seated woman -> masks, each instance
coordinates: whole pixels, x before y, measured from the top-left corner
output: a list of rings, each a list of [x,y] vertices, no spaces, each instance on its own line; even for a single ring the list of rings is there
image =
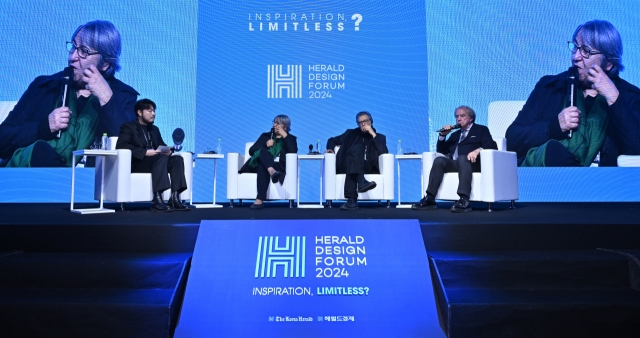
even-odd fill
[[[291,122],[287,115],[277,115],[274,119],[271,131],[262,133],[258,139],[249,150],[249,155],[251,156],[239,171],[239,173],[257,173],[257,195],[255,203],[251,205],[250,209],[260,209],[264,207],[263,201],[266,199],[266,195],[270,180],[274,183],[283,183],[286,173],[286,153],[298,153],[297,140],[295,136],[289,134]],[[273,160],[280,155],[279,163]]]

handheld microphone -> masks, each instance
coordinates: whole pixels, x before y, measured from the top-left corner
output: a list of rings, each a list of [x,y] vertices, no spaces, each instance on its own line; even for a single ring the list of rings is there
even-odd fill
[[[449,130],[453,130],[461,128],[461,125],[460,124],[456,124]],[[443,128],[442,129],[435,131],[437,132],[441,132],[447,130]]]
[[[172,136],[172,140],[173,138],[175,152],[179,152],[182,148],[182,144],[184,140],[185,136],[184,130],[181,128],[177,128],[173,131]]]
[[[570,85],[570,106],[574,106],[575,90],[575,86],[576,80],[578,76],[578,72],[577,67],[573,66],[569,68],[568,81]],[[572,130],[569,130],[568,138],[572,138]]]
[[[70,79],[73,75],[73,68],[71,67],[65,67],[64,71],[63,72],[62,82],[64,83],[64,87],[62,101],[62,107],[67,107],[68,105],[68,98],[67,98],[69,83],[70,83]],[[57,135],[57,139],[61,137],[61,130],[59,130]]]

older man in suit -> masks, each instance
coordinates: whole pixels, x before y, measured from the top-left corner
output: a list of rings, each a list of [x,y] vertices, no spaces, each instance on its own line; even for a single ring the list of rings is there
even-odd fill
[[[473,109],[467,106],[461,106],[455,109],[456,126],[448,125],[444,126],[440,132],[437,144],[437,151],[447,155],[436,158],[431,169],[426,196],[417,203],[412,205],[413,210],[430,210],[436,208],[435,197],[442,182],[445,173],[452,172],[458,172],[459,179],[458,194],[460,198],[452,208],[452,212],[461,213],[472,211],[469,203],[471,188],[472,172],[480,172],[480,151],[484,149],[497,149],[497,145],[486,126],[475,124],[475,113]],[[455,132],[446,140],[446,135],[459,126],[460,130]]]

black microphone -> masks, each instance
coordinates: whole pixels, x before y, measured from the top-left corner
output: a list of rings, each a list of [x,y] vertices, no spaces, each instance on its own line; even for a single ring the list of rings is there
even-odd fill
[[[71,67],[65,67],[61,81],[64,87],[62,95],[62,101],[61,99],[62,104],[61,107],[67,107],[69,98],[68,97],[70,79],[73,77],[73,68]],[[59,130],[57,135],[57,139],[61,137],[61,130]]]
[[[313,146],[311,143],[309,146],[309,154],[313,154],[314,153],[313,150]]]
[[[182,148],[182,144],[184,140],[185,136],[184,130],[180,128],[176,128],[173,132],[172,134],[172,138],[174,143],[174,148],[176,152],[180,151]]]
[[[453,130],[461,128],[461,125],[460,124],[456,124],[450,129],[448,130]],[[441,129],[436,131],[437,132],[441,132],[447,130],[444,128]]]
[[[569,88],[570,106],[574,106],[575,100],[575,85],[577,81],[578,76],[578,71],[577,67],[573,66],[569,68],[568,73],[568,78]],[[572,130],[569,130],[568,138],[572,138]]]

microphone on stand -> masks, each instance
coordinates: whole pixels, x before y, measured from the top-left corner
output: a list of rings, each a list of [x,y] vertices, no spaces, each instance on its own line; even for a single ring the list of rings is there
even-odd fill
[[[578,76],[578,71],[576,67],[573,66],[569,68],[568,80],[570,87],[570,106],[574,106],[575,90],[575,86],[576,80]],[[569,130],[568,138],[572,138],[572,130]]]
[[[62,82],[64,85],[62,101],[61,100],[62,104],[61,107],[67,107],[68,105],[68,91],[69,87],[70,79],[73,75],[73,68],[71,67],[65,67],[64,71],[63,72]],[[59,130],[57,135],[57,139],[61,137],[61,130]]]
[[[460,124],[456,124],[450,129],[448,130],[453,130],[461,128],[461,125]],[[444,128],[441,129],[436,131],[437,132],[441,132],[447,130]]]
[[[174,143],[174,151],[177,152],[181,151],[182,147],[182,144],[184,140],[185,136],[184,130],[180,128],[176,128],[173,132],[172,134],[172,138]]]

